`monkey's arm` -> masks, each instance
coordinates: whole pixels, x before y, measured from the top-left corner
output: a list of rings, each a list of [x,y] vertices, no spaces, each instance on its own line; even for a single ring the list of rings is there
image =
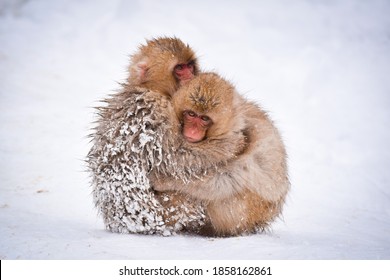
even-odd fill
[[[150,183],[154,190],[161,192],[168,191],[172,191],[179,190],[181,185],[184,183],[179,179],[175,178],[171,176],[162,175],[162,174],[156,172],[152,172],[149,177]]]
[[[203,178],[206,174],[215,173],[216,167],[224,166],[227,162],[235,159],[247,145],[247,140],[243,130],[241,118],[234,122],[240,123],[223,133],[208,134],[204,139],[195,143],[188,141],[183,134],[184,124],[181,111],[176,112],[172,102],[168,102],[162,110],[160,104],[156,102],[154,115],[158,119],[162,120],[160,130],[162,131],[161,140],[162,162],[156,169],[158,173],[180,179],[185,182],[191,179]]]
[[[202,169],[204,172],[198,177],[194,176],[187,178],[187,181],[181,180],[182,177],[167,176],[155,177],[152,182],[154,189],[160,191],[173,190],[182,192],[194,197],[207,201],[218,199],[222,199],[241,192],[246,188],[257,193],[262,197],[271,201],[277,200],[289,189],[289,184],[287,176],[286,156],[282,141],[278,133],[269,120],[256,116],[255,121],[249,121],[247,128],[242,134],[246,136],[247,146],[242,151],[222,164]],[[203,150],[194,150],[188,150],[191,158],[192,155],[196,159],[200,157]],[[211,163],[216,157],[205,158],[201,167]],[[179,165],[184,163],[176,162]]]

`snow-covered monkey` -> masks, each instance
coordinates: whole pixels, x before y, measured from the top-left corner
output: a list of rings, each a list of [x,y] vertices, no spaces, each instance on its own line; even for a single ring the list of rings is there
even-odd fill
[[[149,172],[161,165],[169,165],[169,158],[162,155],[162,140],[166,131],[171,129],[168,117],[172,113],[170,97],[182,85],[194,77],[199,71],[195,54],[188,45],[176,38],[168,38],[164,37],[151,40],[140,46],[139,50],[132,57],[129,69],[130,74],[127,83],[123,84],[123,89],[105,100],[105,106],[99,107],[97,125],[92,135],[92,141],[93,145],[87,157],[87,163],[92,175],[93,196],[95,204],[103,218],[106,228],[113,232],[130,233],[158,234],[169,235],[184,229],[197,231],[205,224],[204,210],[201,205],[185,195],[178,193],[168,192],[156,194],[150,186],[149,177]]]

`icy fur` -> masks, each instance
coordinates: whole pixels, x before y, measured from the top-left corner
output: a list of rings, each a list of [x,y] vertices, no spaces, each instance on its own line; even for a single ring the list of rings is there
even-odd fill
[[[192,228],[201,227],[204,223],[204,213],[202,207],[189,204],[185,202],[169,205],[173,194],[166,193],[157,197],[150,185],[148,175],[150,171],[161,166],[170,166],[170,154],[163,151],[163,136],[170,129],[168,120],[166,116],[166,110],[169,101],[160,94],[138,88],[127,88],[105,100],[106,106],[98,108],[99,117],[97,121],[97,126],[92,136],[93,145],[87,157],[88,166],[92,175],[93,198],[96,206],[103,218],[106,228],[113,232],[171,235],[190,225]],[[184,179],[188,176],[175,174],[181,171],[171,166],[174,174],[170,174]]]

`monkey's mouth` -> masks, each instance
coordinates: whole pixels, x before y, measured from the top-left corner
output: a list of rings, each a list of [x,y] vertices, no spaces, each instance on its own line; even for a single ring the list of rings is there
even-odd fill
[[[204,139],[198,139],[187,136],[184,136],[186,140],[187,141],[191,143],[196,143],[201,141]]]

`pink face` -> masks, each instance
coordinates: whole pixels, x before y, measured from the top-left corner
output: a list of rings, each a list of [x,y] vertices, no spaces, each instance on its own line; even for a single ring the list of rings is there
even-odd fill
[[[175,66],[174,71],[175,76],[181,81],[179,82],[184,82],[189,80],[193,78],[194,76],[195,68],[195,64],[194,60],[189,62],[185,64],[179,64]]]
[[[184,111],[183,114],[183,128],[182,133],[185,138],[188,142],[194,143],[202,141],[206,136],[207,131],[210,126],[211,128],[212,122],[212,121],[208,116],[204,115],[199,115],[192,111]]]

